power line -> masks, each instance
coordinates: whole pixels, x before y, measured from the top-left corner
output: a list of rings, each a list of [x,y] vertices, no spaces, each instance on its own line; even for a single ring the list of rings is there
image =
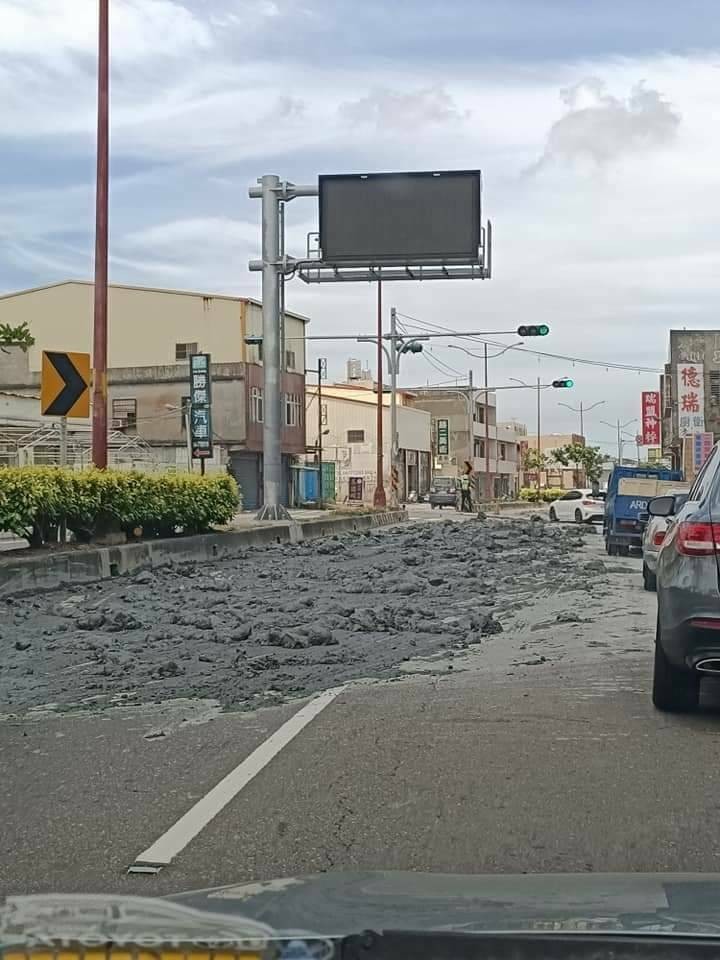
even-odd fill
[[[615,369],[628,372],[658,374],[663,373],[661,369],[642,366],[629,365],[610,361],[601,361],[552,353],[519,346],[510,346],[509,349],[536,356],[562,360],[576,364],[588,365],[608,369]],[[433,330],[451,333],[458,337],[464,335],[443,325],[436,324],[403,314],[398,314],[417,325],[420,330]],[[465,339],[476,342],[502,346],[508,346],[499,341],[487,340],[469,334]]]

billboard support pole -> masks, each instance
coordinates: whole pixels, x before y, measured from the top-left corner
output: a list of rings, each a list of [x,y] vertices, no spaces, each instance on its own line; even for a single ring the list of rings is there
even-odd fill
[[[398,508],[397,471],[398,447],[397,424],[397,378],[399,359],[399,345],[397,339],[397,315],[396,308],[392,307],[390,311],[390,354],[392,361],[390,369],[391,378],[390,441],[391,482],[390,487],[390,507],[394,509]]]
[[[281,285],[287,268],[281,235],[280,204],[291,200],[298,196],[318,196],[318,188],[314,186],[301,186],[281,181],[277,175],[265,175],[258,179],[259,186],[249,188],[249,197],[262,200],[262,260],[250,262],[250,270],[262,270],[263,367],[264,377],[263,472],[263,505],[255,517],[260,520],[277,520],[290,519],[290,515],[282,503],[281,398]]]

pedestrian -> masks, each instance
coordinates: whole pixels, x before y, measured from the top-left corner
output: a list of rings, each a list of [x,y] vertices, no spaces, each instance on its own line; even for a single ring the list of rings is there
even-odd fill
[[[461,501],[460,510],[463,512],[472,512],[471,491],[471,479],[470,474],[466,472],[460,478]]]

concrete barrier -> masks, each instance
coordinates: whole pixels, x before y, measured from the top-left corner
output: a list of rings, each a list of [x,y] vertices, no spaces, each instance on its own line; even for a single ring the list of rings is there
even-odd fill
[[[76,548],[68,551],[15,557],[0,555],[0,598],[44,592],[70,585],[91,583],[137,572],[142,570],[185,562],[210,562],[234,556],[249,547],[278,543],[297,543],[341,533],[359,532],[404,521],[408,517],[404,510],[351,515],[255,526],[240,530],[127,544],[111,547]]]

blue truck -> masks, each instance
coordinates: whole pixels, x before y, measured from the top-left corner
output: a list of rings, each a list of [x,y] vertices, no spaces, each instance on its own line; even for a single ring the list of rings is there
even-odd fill
[[[605,502],[605,511],[603,529],[607,554],[611,556],[618,555],[627,556],[631,547],[641,547],[643,534],[643,520],[640,515],[646,515],[649,498],[630,495],[619,494],[620,481],[625,478],[640,479],[652,479],[664,481],[681,481],[683,477],[682,472],[663,468],[646,468],[615,466],[609,478]]]

